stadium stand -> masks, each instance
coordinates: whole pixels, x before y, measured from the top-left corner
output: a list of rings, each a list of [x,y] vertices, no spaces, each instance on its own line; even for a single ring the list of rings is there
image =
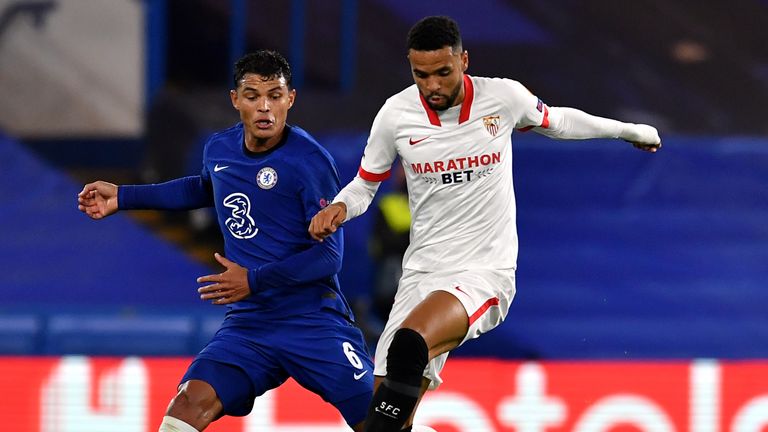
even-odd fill
[[[768,216],[765,174],[768,170],[768,140],[755,138],[668,137],[662,153],[646,155],[612,141],[561,142],[526,133],[515,140],[515,169],[521,251],[518,274],[518,293],[507,324],[459,350],[455,354],[522,358],[662,358],[693,357],[748,358],[768,355],[764,345],[753,343],[768,332],[763,306],[768,300],[763,284],[768,276],[768,234],[764,222]],[[31,156],[10,139],[2,140],[2,156],[12,168],[0,174],[0,191],[12,204],[2,214],[3,237],[10,247],[3,249],[7,298],[2,307],[3,352],[130,354],[193,354],[214,331],[221,319],[195,296],[189,282],[207,269],[193,263],[173,246],[150,234],[129,217],[118,216],[113,224],[87,221],[71,205],[78,188],[70,179]],[[349,297],[365,295],[371,279],[366,240],[370,222],[366,218],[347,224],[347,243],[342,282]],[[338,161],[343,179],[352,178],[365,135],[346,134],[320,137]]]
[[[207,267],[184,254],[173,244],[161,239],[122,213],[97,224],[85,218],[76,209],[76,195],[82,186],[34,155],[13,139],[0,135],[0,158],[4,161],[0,174],[0,195],[5,200],[0,216],[0,237],[3,241],[0,256],[4,302],[0,306],[0,352],[7,353],[115,353],[129,351],[149,353],[187,353],[198,347],[193,337],[200,319],[221,319],[222,311],[198,300],[194,278],[210,272]],[[157,309],[169,316],[167,321],[154,317]],[[87,318],[97,310],[99,318]],[[155,320],[147,324],[145,317]]]
[[[195,326],[192,316],[177,316],[138,314],[64,314],[58,313],[51,316],[47,325],[45,348],[48,354],[81,354],[86,353],[94,355],[174,355],[199,350],[202,346],[193,345]]]
[[[44,330],[42,318],[34,314],[4,313],[0,313],[0,354],[32,354],[39,353],[41,349],[40,343],[40,339]]]
[[[643,154],[611,141],[557,142],[529,133],[515,137],[515,173],[520,241],[517,297],[504,326],[456,351],[455,355],[553,359],[756,358],[768,357],[768,347],[759,343],[768,333],[765,282],[768,276],[768,188],[768,130],[761,116],[768,96],[767,7],[766,1],[710,2],[645,0],[631,3],[594,0],[584,2],[484,0],[458,18],[465,30],[482,36],[465,40],[471,55],[471,74],[516,77],[551,104],[576,106],[596,114],[659,125],[666,144],[658,155]],[[194,354],[218,326],[222,312],[198,300],[192,279],[211,270],[122,213],[98,224],[86,219],[73,208],[80,185],[9,137],[0,136],[0,195],[4,200],[0,221],[3,302],[0,306],[0,353]],[[337,43],[338,3],[310,1],[305,82],[290,120],[312,131],[336,158],[343,183],[354,175],[372,118],[383,101],[411,81],[403,53],[405,32],[422,11],[457,14],[446,2],[425,1],[410,9],[403,1],[360,0],[356,87],[351,92],[339,92]],[[197,172],[201,136],[235,121],[222,81],[229,74],[220,47],[226,40],[227,2],[201,0],[193,2],[169,2],[169,83],[149,109],[145,164],[131,167],[151,181]],[[346,255],[340,281],[350,298],[368,295],[373,265],[367,257],[368,216],[346,225]],[[287,25],[258,25],[266,20],[289,23],[291,10],[277,1],[248,9],[248,45],[289,51]],[[498,24],[472,31],[478,13]],[[59,148],[57,154],[73,158],[77,149]],[[199,34],[194,40],[185,36],[191,27]],[[124,158],[117,145],[110,156]]]

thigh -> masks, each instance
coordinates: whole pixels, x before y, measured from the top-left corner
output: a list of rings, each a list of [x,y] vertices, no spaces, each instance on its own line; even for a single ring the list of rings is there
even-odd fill
[[[434,288],[451,293],[462,303],[467,315],[469,328],[460,344],[462,344],[468,340],[476,338],[501,324],[506,317],[510,306],[516,292],[514,270],[494,270],[481,269],[464,271],[453,276],[448,284],[442,283]]]
[[[221,414],[240,416],[247,415],[251,410],[254,399],[254,392],[248,376],[240,369],[231,365],[205,359],[195,359],[187,370],[181,381],[180,394],[184,393],[184,398],[191,405],[197,405],[200,400],[204,402],[212,398],[218,398],[221,406]],[[184,418],[176,416],[173,410],[183,409],[175,400],[173,405],[169,409],[169,414],[184,420]],[[200,406],[201,411],[206,407]]]
[[[334,405],[344,417],[347,423],[352,426],[364,420],[372,396],[373,386],[373,365],[361,332],[358,328],[334,311],[323,310],[309,316],[303,316],[294,322],[285,325],[285,331],[280,349],[282,363],[288,373],[301,385],[319,395],[326,401]]]
[[[244,330],[229,327],[220,329],[214,337],[198,355],[182,380],[198,379],[209,383],[215,390],[224,407],[224,414],[238,416],[246,415],[251,411],[254,399],[269,390],[277,387],[287,380],[288,374],[281,365],[273,348],[258,331],[252,329]]]
[[[459,345],[466,334],[468,317],[461,303],[453,296],[440,291],[440,287],[452,285],[452,273],[431,273],[406,270],[401,279],[391,313],[376,347],[375,365],[375,376],[386,376],[387,361],[386,357],[395,332],[402,327],[412,328],[424,336],[430,351],[430,360],[424,372],[424,377],[431,383],[429,388],[437,388],[442,381],[439,374],[445,363],[449,350]]]
[[[403,326],[415,329],[424,335],[430,348],[431,359],[423,375],[431,381],[430,388],[435,389],[443,382],[439,375],[446,362],[449,350],[497,326],[505,317],[515,292],[514,270],[466,270],[462,271],[429,273],[406,270],[401,281],[392,311],[377,345],[375,359],[376,363],[375,376],[386,376],[386,356],[395,331]]]

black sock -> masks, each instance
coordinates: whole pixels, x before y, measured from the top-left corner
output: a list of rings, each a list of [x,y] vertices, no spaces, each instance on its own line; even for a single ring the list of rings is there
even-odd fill
[[[374,396],[366,419],[365,432],[385,432],[389,431],[398,432],[407,421],[416,405],[419,393],[419,388],[409,386],[406,388],[401,384],[389,382],[386,379],[379,387]]]
[[[365,432],[399,432],[413,412],[419,397],[423,373],[428,361],[428,348],[422,336],[416,331],[409,329],[399,329],[395,334],[387,355],[387,376],[374,394],[366,419]]]

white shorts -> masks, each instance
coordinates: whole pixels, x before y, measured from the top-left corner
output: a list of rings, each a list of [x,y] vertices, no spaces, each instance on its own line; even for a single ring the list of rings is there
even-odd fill
[[[515,271],[511,269],[497,270],[482,269],[472,270],[432,272],[423,272],[405,269],[401,278],[390,315],[378,342],[375,355],[375,376],[386,376],[386,356],[394,334],[411,311],[432,292],[440,290],[452,293],[463,305],[469,318],[469,329],[461,344],[468,340],[476,338],[499,325],[505,318],[515,293]],[[435,389],[443,382],[439,375],[445,364],[448,354],[447,352],[429,361],[423,376],[431,380],[430,389]]]

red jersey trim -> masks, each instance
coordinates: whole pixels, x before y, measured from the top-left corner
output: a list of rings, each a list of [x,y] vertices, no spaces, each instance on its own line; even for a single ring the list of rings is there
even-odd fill
[[[437,126],[441,126],[441,122],[437,113],[437,112],[430,107],[420,91],[419,92],[420,100],[428,116],[430,124]]]
[[[499,303],[499,299],[496,297],[489,299],[477,310],[469,317],[469,327],[478,319],[492,306],[497,306]]]
[[[460,124],[468,120],[470,115],[471,110],[471,106],[474,98],[474,89],[472,81],[470,77],[465,74],[463,78],[465,92],[465,96],[462,105],[458,122]]]
[[[548,108],[545,104],[544,107],[544,113],[542,121],[540,126],[539,127],[545,128],[545,129],[549,127],[550,122],[548,116]],[[527,126],[522,128],[518,128],[517,130],[522,132],[526,132],[534,128],[536,126]]]
[[[358,171],[360,177],[367,181],[376,182],[380,182],[390,177],[391,170],[387,170],[386,172],[378,174],[372,173],[365,170],[361,166]]]
[[[463,77],[465,96],[462,105],[459,117],[458,124],[461,124],[469,119],[471,111],[471,107],[474,97],[474,87],[471,79],[466,73]],[[428,116],[430,124],[437,126],[442,126],[438,113],[429,106],[423,95],[419,92],[420,101]]]

